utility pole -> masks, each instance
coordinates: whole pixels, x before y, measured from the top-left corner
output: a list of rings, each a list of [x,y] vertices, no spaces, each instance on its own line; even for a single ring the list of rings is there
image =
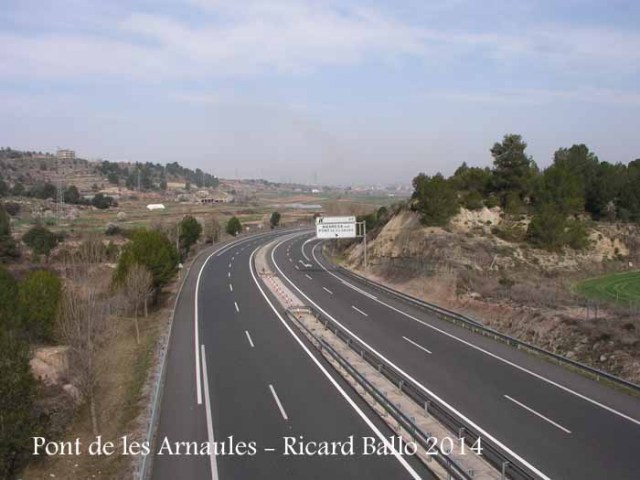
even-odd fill
[[[364,266],[365,270],[368,270],[368,259],[367,244],[367,240],[366,223],[364,220],[362,223],[363,227],[363,231],[364,255]]]
[[[57,178],[56,185],[56,218],[58,226],[62,222],[62,218],[64,215],[64,191],[63,176],[61,172],[60,161],[59,157],[56,160],[56,174]]]

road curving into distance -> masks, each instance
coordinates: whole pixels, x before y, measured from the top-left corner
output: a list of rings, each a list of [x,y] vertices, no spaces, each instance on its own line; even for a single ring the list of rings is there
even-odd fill
[[[301,299],[335,320],[412,378],[416,385],[441,399],[453,413],[460,415],[542,478],[567,479],[640,478],[640,401],[538,358],[439,319],[424,309],[344,275],[323,257],[320,243],[309,234],[298,234],[279,240],[271,251],[272,267]]]
[[[200,256],[189,271],[177,303],[167,355],[166,371],[150,477],[157,480],[178,478],[211,479],[355,478],[379,479],[434,478],[418,459],[397,454],[363,456],[359,447],[363,438],[392,437],[393,433],[354,392],[284,319],[282,309],[260,283],[251,265],[252,253],[262,246],[291,232],[272,232],[242,239],[222,248]],[[285,439],[295,438],[313,446],[313,442],[346,441],[352,435],[357,445],[354,455],[283,455]],[[186,449],[208,444],[217,446],[221,455],[186,455]]]

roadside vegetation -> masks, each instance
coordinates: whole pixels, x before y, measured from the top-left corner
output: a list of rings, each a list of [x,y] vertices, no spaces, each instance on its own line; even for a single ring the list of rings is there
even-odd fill
[[[232,236],[237,236],[242,230],[242,225],[239,219],[235,216],[232,216],[227,223],[226,230],[227,233]]]
[[[500,206],[505,214],[515,216],[528,216],[532,219],[520,238],[534,246],[555,251],[567,246],[577,250],[588,248],[587,229],[589,220],[609,222],[618,221],[640,223],[640,159],[624,164],[611,164],[601,160],[583,144],[560,149],[555,152],[552,165],[541,171],[526,151],[527,145],[520,135],[508,134],[491,148],[493,168],[470,167],[463,163],[449,179],[439,174],[431,176],[421,173],[413,179],[414,192],[411,201],[411,208],[420,213],[423,224],[430,226],[445,226],[461,207],[471,210]],[[495,231],[497,235],[510,233]]]
[[[140,435],[137,419],[143,405],[141,401],[159,336],[171,310],[166,305],[170,293],[175,291],[180,262],[187,259],[201,239],[204,226],[195,217],[186,215],[177,223],[161,223],[149,228],[126,229],[112,228],[110,235],[87,232],[62,235],[37,222],[16,240],[12,227],[15,222],[0,201],[0,478],[40,478],[54,471],[60,479],[77,475],[86,478],[99,471],[115,479],[129,468],[127,459],[74,458],[72,465],[63,458],[30,460],[31,437],[37,435],[53,440],[104,435],[116,439],[124,433]],[[205,222],[211,242],[220,239],[220,225],[214,217]]]

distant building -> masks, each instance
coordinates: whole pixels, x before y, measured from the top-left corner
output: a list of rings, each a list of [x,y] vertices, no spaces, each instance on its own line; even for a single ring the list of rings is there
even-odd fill
[[[228,203],[233,200],[233,196],[230,195],[223,192],[214,192],[213,194],[209,195],[205,198],[201,198],[199,202],[202,204]],[[207,193],[209,192],[204,192]]]
[[[165,208],[166,207],[162,204],[148,204],[146,208],[151,211],[156,210],[164,210]]]
[[[59,159],[75,159],[76,155],[74,150],[64,149],[58,149],[56,153],[56,157]]]

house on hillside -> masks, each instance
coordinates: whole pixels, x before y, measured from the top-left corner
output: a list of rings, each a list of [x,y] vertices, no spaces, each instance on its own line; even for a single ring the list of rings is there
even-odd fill
[[[150,211],[160,210],[164,210],[165,208],[166,207],[162,204],[149,204],[145,207]]]

